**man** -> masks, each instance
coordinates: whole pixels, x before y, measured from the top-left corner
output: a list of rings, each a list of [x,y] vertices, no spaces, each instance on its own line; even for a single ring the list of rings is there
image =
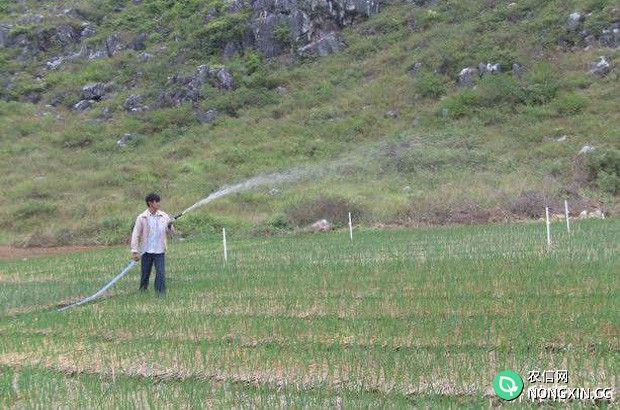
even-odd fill
[[[155,283],[155,289],[159,297],[165,295],[165,253],[167,246],[167,234],[174,234],[174,230],[171,218],[164,212],[160,210],[160,196],[154,193],[149,193],[145,199],[148,208],[137,217],[133,230],[131,240],[131,251],[133,260],[137,261],[141,259],[141,272],[140,291],[146,291],[148,286],[151,271],[154,263],[156,272]]]

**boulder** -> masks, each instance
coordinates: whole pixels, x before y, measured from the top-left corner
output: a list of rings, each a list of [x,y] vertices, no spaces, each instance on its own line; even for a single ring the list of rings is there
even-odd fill
[[[219,114],[217,110],[213,109],[212,109],[205,112],[204,112],[200,110],[195,110],[194,112],[197,119],[201,124],[207,124],[212,122],[217,118]]]
[[[605,217],[603,212],[599,209],[595,209],[594,211],[588,213],[588,217],[591,218],[595,218],[604,219]]]
[[[11,26],[5,25],[0,25],[0,47],[8,47],[10,44],[10,38]]]
[[[481,62],[478,67],[478,72],[479,70],[480,75],[497,74],[501,72],[501,67],[499,63],[491,64],[493,63],[483,63]]]
[[[232,90],[234,87],[234,81],[232,75],[229,70],[229,69],[224,67],[217,71],[216,77],[217,81],[218,87],[219,88],[227,90]]]
[[[620,43],[620,22],[615,22],[612,26],[608,28],[603,30],[599,40],[600,45],[604,47],[615,48],[619,47]]]
[[[585,19],[584,15],[578,12],[574,12],[569,15],[566,21],[566,22],[565,26],[568,31],[577,31],[581,24]]]
[[[58,68],[64,60],[63,57],[57,57],[47,62],[46,63],[46,68],[49,70],[54,70]]]
[[[94,36],[95,32],[95,29],[89,24],[87,24],[83,26],[81,31],[80,33],[81,37],[86,38],[88,38]]]
[[[121,148],[125,147],[136,139],[134,135],[130,133],[125,133],[121,138],[117,140],[117,146]]]
[[[331,225],[326,219],[322,219],[318,221],[317,221],[310,226],[310,229],[315,232],[326,232],[330,230],[331,229]]]
[[[595,75],[599,77],[603,77],[607,75],[611,70],[611,65],[609,61],[603,56],[601,56],[599,61],[590,65],[590,69],[587,73]]]
[[[55,43],[56,43],[61,47],[66,47],[78,43],[80,40],[80,32],[75,29],[69,25],[62,25],[57,27],[54,35],[52,36]]]
[[[90,61],[114,56],[119,51],[124,49],[124,46],[118,34],[112,34],[101,44],[89,50],[88,57]]]
[[[514,77],[519,78],[523,75],[523,66],[520,64],[516,62],[512,64],[512,70],[511,72]]]
[[[388,110],[384,115],[385,118],[395,118],[399,117],[400,113],[400,110],[398,109],[390,109],[392,110]]]
[[[290,34],[290,42],[298,45],[298,53],[306,55],[311,54],[322,56],[341,49],[343,43],[334,40],[338,38],[340,29],[350,25],[355,21],[364,19],[378,12],[379,8],[379,0],[310,0],[306,1],[284,0],[253,0],[251,4],[250,29],[247,37],[244,41],[244,45],[251,44],[262,54],[267,57],[272,57],[286,53],[290,50],[287,44],[283,44],[274,34],[275,29],[279,27],[287,27]],[[310,43],[315,45],[306,48]],[[329,35],[336,32],[336,36]]]
[[[92,106],[93,101],[91,100],[82,100],[77,103],[73,107],[76,111],[81,112],[85,111]]]
[[[413,77],[416,76],[422,67],[422,63],[420,62],[416,62],[408,68],[407,72],[409,75]]]
[[[130,45],[131,49],[138,51],[140,51],[146,49],[146,40],[148,39],[148,35],[145,33],[141,33],[132,39]]]
[[[143,63],[148,61],[152,59],[154,57],[152,54],[145,52],[141,52],[143,53],[138,54],[137,58],[139,62]]]
[[[457,82],[460,87],[473,87],[478,76],[479,72],[475,67],[466,67],[460,71]]]
[[[104,95],[106,86],[102,83],[92,83],[94,84],[89,84],[82,87],[81,95],[83,100],[100,100]]]
[[[588,145],[586,145],[582,147],[578,153],[579,154],[589,154],[595,151],[595,147]]]
[[[123,105],[124,109],[128,112],[131,113],[141,112],[149,108],[143,104],[143,98],[138,95],[130,95],[125,101]]]
[[[301,56],[312,56],[310,55],[325,56],[340,51],[344,46],[340,38],[338,33],[334,32],[326,34],[322,37],[302,47],[298,48],[297,53]]]

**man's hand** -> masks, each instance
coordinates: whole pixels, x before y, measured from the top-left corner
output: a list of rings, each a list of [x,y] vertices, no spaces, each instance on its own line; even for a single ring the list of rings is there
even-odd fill
[[[140,260],[140,256],[139,253],[135,252],[132,252],[132,259],[137,262]]]

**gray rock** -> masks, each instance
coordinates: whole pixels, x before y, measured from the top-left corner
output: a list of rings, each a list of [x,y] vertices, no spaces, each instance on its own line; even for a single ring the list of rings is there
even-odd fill
[[[405,186],[402,190],[403,193],[410,193],[412,192],[412,188],[409,186]]]
[[[82,36],[80,37],[87,38],[92,37],[95,33],[95,29],[89,24],[88,24],[84,26],[83,27],[80,34]]]
[[[121,138],[117,140],[117,146],[121,148],[125,147],[132,142],[136,140],[136,138],[133,134],[129,133],[125,133]]]
[[[10,36],[11,26],[4,25],[0,25],[0,47],[8,47],[10,44]]]
[[[614,48],[618,48],[620,44],[620,22],[615,22],[612,26],[608,28],[603,30],[599,40],[600,45],[604,47]]]
[[[108,37],[103,43],[90,50],[88,57],[90,61],[104,58],[108,57],[109,58],[113,56],[120,51],[124,49],[124,45],[122,43],[120,38],[117,34],[113,34]]]
[[[416,76],[422,67],[422,63],[421,62],[417,62],[408,68],[407,73],[411,76]]]
[[[477,78],[479,73],[477,68],[472,67],[468,67],[463,69],[459,73],[457,82],[460,87],[473,87]]]
[[[145,52],[141,52],[143,53],[138,54],[137,58],[139,62],[143,62],[142,63],[146,62],[150,60],[154,57],[152,54]]]
[[[310,43],[302,47],[298,48],[298,54],[303,57],[304,56],[313,56],[311,55],[325,56],[339,51],[343,48],[343,44],[340,38],[338,33],[332,32],[325,35],[317,40]]]
[[[578,154],[589,154],[595,151],[595,147],[588,145],[586,145],[582,147]]]
[[[609,61],[603,56],[601,56],[599,62],[591,64],[591,68],[587,73],[595,75],[599,77],[603,77],[607,75],[611,70],[611,65]]]
[[[47,62],[46,63],[46,68],[49,70],[54,70],[58,68],[61,64],[63,61],[63,57],[57,57]]]
[[[235,41],[229,41],[224,48],[223,55],[224,59],[229,59],[235,56],[239,55],[243,52],[243,48],[241,44],[239,42]]]
[[[232,76],[228,68],[223,68],[219,70],[218,69],[216,76],[218,84],[218,87],[224,89],[228,90],[232,90],[234,87],[234,81]]]
[[[491,64],[493,63],[483,63],[481,62],[478,67],[478,70],[481,75],[496,74],[500,73],[501,71],[501,67],[499,63]]]
[[[133,50],[140,51],[146,49],[146,40],[148,39],[148,35],[145,33],[141,33],[132,39],[131,42],[130,46]]]
[[[62,15],[65,16],[80,20],[83,20],[84,18],[79,12],[77,9],[73,8],[63,9]]]
[[[109,120],[111,117],[112,119],[112,112],[110,108],[106,107],[104,107],[101,112],[100,118],[103,120]]]
[[[276,86],[276,91],[279,95],[284,96],[288,95],[289,91],[288,91],[287,87],[283,86],[278,86],[277,88]]]
[[[588,35],[584,38],[584,42],[586,46],[586,47],[590,47],[595,46],[598,42],[595,36],[591,34],[589,35]]]
[[[74,109],[79,112],[82,112],[86,110],[92,106],[93,101],[91,100],[82,100],[80,101],[74,105]]]
[[[326,232],[330,230],[331,229],[331,225],[326,219],[322,219],[318,221],[317,221],[310,226],[310,229],[315,232]]]
[[[25,16],[16,21],[20,25],[37,25],[43,23],[44,19],[44,15],[32,15],[28,16]]]
[[[278,188],[274,187],[270,189],[267,194],[271,196],[276,196],[280,194],[281,192],[282,191]]]
[[[332,40],[338,36],[330,38],[330,33],[338,33],[340,29],[349,25],[355,21],[364,19],[379,11],[379,0],[309,0],[305,1],[285,0],[253,0],[251,4],[250,30],[248,34],[248,38],[244,39],[244,46],[251,44],[264,56],[271,57],[287,53],[290,49],[287,44],[283,44],[274,37],[274,30],[281,25],[289,28],[291,42],[297,45],[304,55],[313,54],[321,56],[342,49],[342,42]],[[303,47],[316,43],[307,49]]]
[[[217,118],[219,114],[217,110],[213,109],[212,109],[205,112],[204,112],[200,110],[195,110],[194,112],[197,119],[201,124],[207,124],[212,122]]]
[[[94,84],[89,84],[82,87],[81,95],[83,100],[100,100],[104,95],[106,91],[106,86],[102,83],[92,83]]]
[[[594,211],[588,213],[588,217],[590,218],[594,218],[605,219],[605,216],[603,212],[599,209],[595,209]]]
[[[399,117],[400,113],[400,110],[398,109],[390,109],[392,110],[388,110],[384,115],[384,117],[389,118],[395,118]]]
[[[70,45],[76,44],[80,39],[80,33],[71,26],[69,25],[61,25],[56,28],[56,32],[53,36],[54,41],[61,47],[66,47]]]
[[[567,19],[566,22],[566,29],[569,31],[575,31],[580,27],[581,23],[585,20],[585,16],[578,12],[573,12],[575,13],[570,14]]]
[[[130,113],[135,113],[144,111],[149,108],[143,104],[143,98],[138,95],[130,95],[124,102],[123,106],[126,111]]]

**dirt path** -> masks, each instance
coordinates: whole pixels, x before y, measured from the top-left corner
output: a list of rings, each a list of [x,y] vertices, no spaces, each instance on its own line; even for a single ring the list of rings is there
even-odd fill
[[[0,246],[0,260],[11,260],[47,256],[75,252],[87,251],[106,248],[106,246],[101,245],[99,246],[67,246],[44,248],[17,248],[9,246]]]

